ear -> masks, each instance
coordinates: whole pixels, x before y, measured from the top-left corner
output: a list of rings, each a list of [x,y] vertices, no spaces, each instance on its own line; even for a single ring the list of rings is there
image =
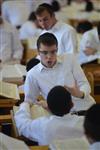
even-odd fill
[[[85,131],[84,130],[84,135],[85,135],[89,143],[92,144],[93,142],[93,140],[90,134]]]
[[[74,105],[74,104],[71,100],[70,106],[71,104],[71,109]]]

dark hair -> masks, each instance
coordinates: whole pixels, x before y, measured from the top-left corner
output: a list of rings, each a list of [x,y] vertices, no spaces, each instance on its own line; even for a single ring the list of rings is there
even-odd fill
[[[39,51],[40,45],[41,43],[48,46],[57,45],[58,47],[58,42],[54,34],[46,32],[46,33],[43,34],[39,36],[38,40],[37,41],[37,48]]]
[[[94,10],[93,2],[89,1],[86,2],[85,11],[90,12]]]
[[[72,1],[73,0],[67,0],[67,5],[71,5]]]
[[[60,11],[60,5],[58,1],[54,0],[53,0],[51,5],[52,5],[53,10],[54,12],[59,11]]]
[[[87,31],[92,29],[93,28],[93,24],[91,22],[87,21],[81,21],[83,22],[79,22],[76,28],[77,32],[79,33],[83,33]]]
[[[86,135],[90,135],[93,140],[96,141],[100,141],[100,116],[99,118],[100,110],[100,104],[95,104],[92,106],[87,110],[84,122],[84,127]]]
[[[46,3],[42,3],[44,4],[39,5],[37,9],[36,10],[35,14],[38,15],[42,15],[40,14],[46,10],[50,15],[51,16],[55,15],[54,14],[54,13],[53,9],[51,5]]]
[[[65,114],[69,113],[71,108],[72,108],[72,99],[70,93],[62,86],[55,86],[55,87],[51,89],[49,93],[48,92],[47,101],[48,107],[53,114],[59,116],[63,116]]]
[[[31,12],[28,18],[28,20],[32,21],[36,21],[36,17],[35,12]]]
[[[100,21],[97,26],[98,35],[100,36]]]
[[[33,58],[31,59],[27,62],[26,67],[27,72],[36,65],[40,62],[40,60],[36,58]]]

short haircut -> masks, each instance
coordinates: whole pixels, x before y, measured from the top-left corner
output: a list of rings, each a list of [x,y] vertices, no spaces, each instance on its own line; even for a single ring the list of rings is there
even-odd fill
[[[86,2],[85,11],[90,12],[94,10],[94,7],[93,2],[89,1]]]
[[[76,28],[77,32],[80,33],[85,33],[87,31],[92,29],[93,28],[93,24],[90,22],[86,20],[87,21],[83,21],[78,24]]]
[[[58,42],[57,39],[54,34],[46,32],[46,33],[43,34],[39,36],[38,40],[37,41],[37,49],[39,50],[41,42],[43,45],[50,46],[54,45],[58,46]]]
[[[100,113],[100,104],[95,104],[93,105],[87,110],[84,122],[84,126],[85,134],[90,136],[94,141],[100,141],[100,115],[99,117]]]
[[[39,5],[35,12],[36,15],[41,15],[42,12],[47,11],[50,15],[50,16],[54,15],[54,13],[53,9],[51,5],[46,3],[42,3],[44,4]]]
[[[32,21],[36,21],[37,20],[36,17],[35,12],[31,12],[28,18],[28,20]]]
[[[52,7],[54,12],[60,11],[60,5],[58,1],[57,0],[53,0],[52,3]]]
[[[70,112],[70,111],[72,107],[72,99],[70,93],[62,86],[56,86],[52,88],[48,94],[47,98],[47,102],[49,110],[55,115],[60,116],[62,116]]]

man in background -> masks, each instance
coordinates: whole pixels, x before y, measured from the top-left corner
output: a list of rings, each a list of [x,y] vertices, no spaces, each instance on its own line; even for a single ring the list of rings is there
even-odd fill
[[[90,107],[87,111],[84,122],[84,132],[90,144],[90,150],[99,150],[100,148],[100,116],[99,118],[100,110],[100,104],[94,104],[94,105]]]
[[[58,54],[67,53],[76,53],[77,51],[77,46],[76,33],[74,29],[74,28],[67,24],[59,21],[56,19],[52,6],[48,4],[44,3],[40,5],[39,5],[37,9],[36,10],[36,15],[38,22],[40,26],[43,30],[44,31],[40,34],[42,34],[46,32],[48,32],[53,33],[56,37],[58,41]]]

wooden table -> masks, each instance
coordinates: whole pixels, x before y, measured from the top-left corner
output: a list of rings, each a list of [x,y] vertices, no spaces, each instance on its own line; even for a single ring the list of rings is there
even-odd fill
[[[30,150],[49,150],[49,147],[47,146],[29,146]]]
[[[9,108],[14,106],[18,101],[18,100],[11,99],[7,98],[0,98],[0,108]]]
[[[11,117],[11,115],[9,114],[7,115],[0,115],[0,123],[11,123],[12,122]]]

